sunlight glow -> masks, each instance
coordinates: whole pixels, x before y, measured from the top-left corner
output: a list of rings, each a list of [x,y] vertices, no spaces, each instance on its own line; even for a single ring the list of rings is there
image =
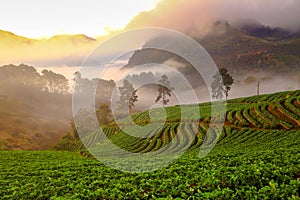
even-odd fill
[[[91,0],[85,1],[81,0],[77,1],[65,0],[42,0],[28,0],[24,1],[14,0],[6,0],[1,2],[0,13],[0,30],[6,30],[25,37],[36,38],[50,37],[57,34],[85,34],[91,37],[99,36],[107,33],[107,30],[114,30],[124,28],[130,20],[140,12],[153,9],[158,1],[159,0]]]

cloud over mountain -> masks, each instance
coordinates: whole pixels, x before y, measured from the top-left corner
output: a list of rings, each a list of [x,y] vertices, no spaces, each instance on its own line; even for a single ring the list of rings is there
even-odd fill
[[[243,0],[239,1],[233,0],[163,0],[157,5],[156,9],[141,13],[130,22],[127,27],[129,29],[138,27],[149,26],[162,27],[174,29],[187,33],[195,32],[196,31],[206,35],[213,21],[220,20],[226,20],[234,24],[250,19],[272,27],[279,27],[295,31],[300,29],[300,11],[299,13],[300,4],[300,0],[287,0],[283,1],[271,0]]]
[[[120,32],[135,28],[148,27],[158,27],[174,29],[196,37],[201,37],[216,32],[215,22],[219,20],[228,21],[232,25],[239,25],[251,21],[252,25],[258,22],[269,27],[280,27],[292,31],[296,31],[300,30],[300,11],[299,13],[300,4],[300,0],[286,0],[282,1],[272,0],[243,0],[239,1],[233,0],[161,0],[153,10],[145,11],[134,17],[124,30],[120,30]],[[108,36],[102,37],[96,39],[90,38],[84,35],[63,35],[55,36],[49,39],[40,39],[40,40],[25,38],[6,31],[0,31],[0,49],[1,53],[0,60],[0,65],[12,63],[16,64],[23,63],[39,66],[58,66],[62,65],[71,66],[79,66],[88,54],[98,45],[104,40],[112,36],[117,33],[113,33]],[[222,28],[216,31],[222,32]]]

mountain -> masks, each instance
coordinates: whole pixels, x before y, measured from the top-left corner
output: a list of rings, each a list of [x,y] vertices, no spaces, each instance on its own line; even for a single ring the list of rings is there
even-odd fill
[[[57,35],[47,39],[32,39],[16,35],[10,32],[0,30],[0,48],[1,54],[0,61],[0,65],[15,63],[29,63],[34,65],[43,66],[63,65],[72,66],[80,65],[89,52],[93,49],[98,45],[102,38],[96,39],[87,36],[82,34],[74,35]]]
[[[37,40],[32,39],[20,36],[8,31],[0,30],[0,45],[14,45],[12,46],[19,45],[30,44],[37,41]]]
[[[75,46],[89,44],[87,43],[92,43],[96,41],[96,39],[89,37],[83,34],[80,34],[76,35],[57,35],[52,37],[47,40],[48,43],[57,43],[59,45],[67,44]]]
[[[225,21],[217,21],[210,27],[210,31],[205,36],[199,31],[193,31],[190,36],[199,42],[208,52],[218,66],[223,66],[233,71],[241,71],[245,70],[256,71],[263,71],[275,73],[282,72],[300,72],[300,32],[293,32],[280,28],[272,28],[253,21],[249,21],[238,24],[231,24]],[[89,52],[97,46],[105,38],[99,38],[95,39],[82,34],[74,35],[57,35],[47,39],[43,39],[39,40],[22,37],[6,31],[0,31],[0,50],[2,53],[0,60],[0,64],[19,63],[30,63],[34,65],[50,66],[53,65],[67,65],[72,66],[80,65]],[[144,49],[135,52],[125,67],[130,67],[142,64],[155,62],[162,63],[172,58],[178,61],[185,62],[181,59],[167,52],[144,50]],[[148,44],[154,41],[147,41]]]
[[[287,35],[287,31],[280,31],[280,29],[271,29],[263,27],[255,29],[240,29],[232,26],[228,26],[224,34],[216,37],[208,37],[198,40],[210,54],[218,66],[224,66],[234,71],[241,70],[248,70],[252,71],[254,70],[274,73],[285,72],[292,72],[296,71],[299,72],[300,68],[300,48],[299,41],[300,37],[297,36],[293,38],[291,33]],[[269,30],[269,34],[266,34],[266,30]],[[272,35],[273,39],[269,40]],[[242,27],[250,27],[245,25]],[[274,39],[276,34],[277,34],[276,39]]]
[[[33,39],[20,36],[8,31],[0,30],[0,36],[1,40],[0,41],[1,43],[20,44],[29,44],[33,42],[39,42],[43,41],[50,42],[73,42],[71,43],[76,44],[92,42],[96,41],[96,39],[89,37],[83,34],[69,35],[68,34],[64,35],[56,35],[48,39]]]
[[[225,67],[234,72],[245,71],[259,71],[275,73],[279,73],[300,72],[300,35],[291,33],[286,30],[278,28],[273,29],[267,26],[248,24],[244,24],[241,26],[235,26],[223,21],[219,21],[214,23],[212,30],[204,37],[201,35],[193,35],[192,37],[202,45],[210,55],[219,67]],[[160,50],[146,50],[142,49],[135,52],[125,67],[131,67],[151,62],[152,63],[161,63],[171,59],[182,61],[179,57]]]
[[[250,20],[246,21],[248,22],[240,22],[240,23],[235,25],[237,28],[249,35],[260,38],[268,40],[281,40],[289,38],[293,35],[293,32],[290,31],[279,27],[271,28],[270,26],[264,25],[256,21]]]

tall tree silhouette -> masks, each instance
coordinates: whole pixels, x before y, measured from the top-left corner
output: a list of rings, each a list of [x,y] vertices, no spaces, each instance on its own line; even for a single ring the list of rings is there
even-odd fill
[[[159,93],[155,101],[155,103],[159,102],[161,99],[163,106],[166,106],[169,102],[168,96],[169,97],[171,97],[171,92],[173,89],[170,85],[170,81],[169,81],[167,76],[165,75],[163,75],[159,81],[158,84],[158,93]]]
[[[107,104],[103,104],[101,105],[100,105],[96,112],[96,113],[98,120],[98,121],[100,125],[104,125],[108,124],[111,120],[110,117],[111,119],[111,111],[108,105]]]
[[[211,86],[212,88],[212,93],[213,91],[212,97],[218,99],[222,99],[225,94],[226,100],[227,100],[229,92],[234,81],[233,77],[229,74],[227,69],[225,68],[220,68],[219,71],[213,77],[214,80]]]
[[[131,84],[128,80],[124,80],[123,82],[123,86],[118,88],[119,89],[120,97],[119,102],[118,100],[119,108],[120,110],[124,112],[127,110],[125,109],[129,109],[129,113],[131,113],[132,109],[135,105],[135,104],[138,100],[137,91],[138,90],[134,89],[133,84]]]

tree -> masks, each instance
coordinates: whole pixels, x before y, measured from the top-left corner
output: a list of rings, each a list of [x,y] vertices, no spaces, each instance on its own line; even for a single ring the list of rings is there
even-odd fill
[[[120,98],[118,102],[120,111],[121,110],[124,111],[128,108],[129,109],[129,113],[131,113],[132,109],[135,105],[135,104],[138,100],[137,91],[138,90],[134,89],[133,84],[131,84],[128,80],[124,80],[123,83],[123,87],[119,87]]]
[[[158,84],[158,91],[159,93],[155,102],[156,103],[160,101],[161,99],[162,101],[163,107],[167,105],[169,102],[169,98],[168,100],[167,96],[171,97],[171,92],[173,89],[170,85],[170,81],[169,81],[167,76],[165,75],[163,75],[159,81]]]
[[[66,134],[60,138],[60,139],[53,147],[54,150],[73,151],[77,150],[76,149],[77,143],[78,145],[78,140],[75,138],[69,133]]]
[[[81,73],[77,71],[74,75],[73,82],[74,80],[74,90],[78,95],[85,96],[95,95],[95,102],[97,107],[105,103],[110,103],[112,94],[116,84],[113,80],[107,80],[96,78],[91,79],[91,80],[87,78],[83,78]]]
[[[17,89],[22,91],[22,90],[26,89],[33,90],[31,89],[37,90],[41,90],[42,86],[43,87],[41,82],[39,73],[37,71],[34,67],[21,64],[18,66],[14,65],[10,64],[12,65],[5,65],[0,67],[0,82],[3,83],[5,89],[10,90]]]
[[[59,94],[64,94],[68,93],[69,88],[68,83],[68,79],[62,75],[60,74],[55,73],[50,70],[43,70],[42,73],[42,77],[41,77],[44,81],[44,90],[53,93]]]
[[[96,82],[96,93],[95,100],[96,106],[106,103],[109,104],[111,103],[111,100],[112,94],[116,84],[115,83],[113,80],[110,80],[96,79],[91,80]]]
[[[74,74],[74,79],[73,77],[74,85],[74,91],[78,94],[82,95],[83,96],[88,96],[94,93],[95,92],[96,84],[93,85],[93,82],[87,78],[83,78],[81,73],[77,71]]]
[[[70,126],[72,131],[73,137],[78,140],[79,138],[79,134],[76,127],[74,119],[73,118],[70,122]]]
[[[229,74],[226,68],[220,68],[219,71],[213,77],[214,80],[211,86],[212,88],[212,93],[213,91],[212,97],[218,99],[222,99],[225,93],[226,101],[228,97],[228,94],[234,81],[233,77]]]
[[[96,112],[97,117],[98,119],[99,125],[105,125],[110,123],[111,121],[111,111],[108,105],[107,104],[104,104],[100,105]]]

